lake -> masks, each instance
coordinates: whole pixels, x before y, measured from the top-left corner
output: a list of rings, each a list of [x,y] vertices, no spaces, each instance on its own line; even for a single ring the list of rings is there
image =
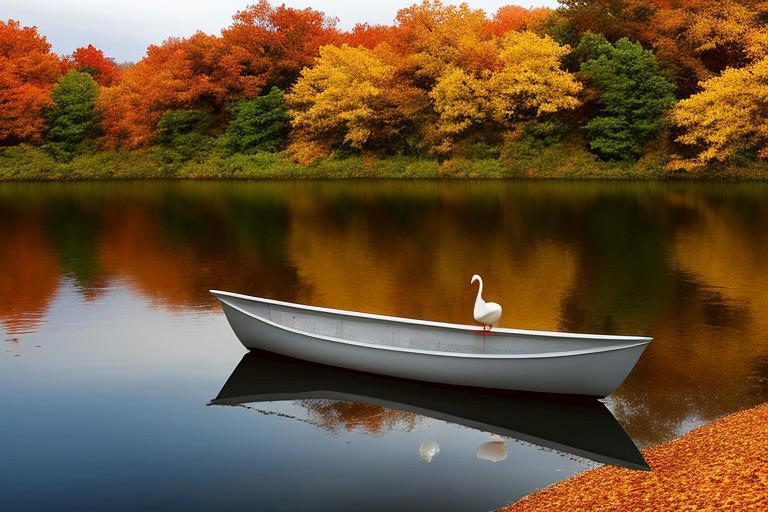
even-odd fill
[[[768,188],[765,184],[449,181],[179,182],[0,183],[0,402],[3,455],[0,465],[0,509],[9,510],[261,509],[266,510],[490,510],[600,463],[613,446],[593,434],[602,428],[643,448],[665,442],[714,419],[768,399]],[[585,420],[561,407],[535,406],[514,397],[490,400],[357,374],[350,375],[258,354],[246,356],[208,290],[214,288],[306,304],[450,322],[472,323],[473,273],[485,278],[485,298],[503,304],[502,327],[645,335],[655,338],[626,382]]]

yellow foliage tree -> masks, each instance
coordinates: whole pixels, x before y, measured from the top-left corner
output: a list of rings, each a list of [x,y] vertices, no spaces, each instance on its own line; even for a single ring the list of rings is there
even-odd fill
[[[703,166],[712,161],[726,161],[742,150],[756,150],[759,157],[768,159],[768,56],[752,65],[737,69],[727,68],[721,75],[701,83],[701,92],[679,102],[671,113],[672,121],[684,131],[676,141],[699,148],[699,153],[690,160],[677,159],[670,164],[670,168],[690,170]]]
[[[763,20],[768,10],[765,6],[755,6],[732,0],[704,0],[700,11],[688,17],[689,26],[685,28],[685,34],[698,54],[720,64],[716,72],[727,67],[741,67],[755,62],[768,55],[768,31]],[[711,78],[713,73],[702,75],[702,78]]]
[[[415,4],[398,12],[396,18],[399,35],[398,50],[406,57],[402,71],[412,82],[430,87],[443,75],[455,67],[472,67],[488,65],[489,58],[494,52],[491,41],[485,36],[487,19],[483,10],[473,10],[465,2],[458,5],[445,5],[439,0],[424,0],[419,4]]]
[[[523,32],[507,32],[500,41],[499,59],[502,67],[491,74],[488,84],[491,111],[497,121],[506,123],[519,121],[522,117],[530,115],[536,116],[576,108],[581,104],[577,96],[582,87],[573,74],[561,69],[560,61],[571,49],[567,46],[561,46],[549,36],[541,36],[529,31]]]
[[[486,119],[488,108],[486,82],[459,68],[453,67],[441,77],[429,94],[433,102],[435,111],[439,116],[435,128],[439,140],[433,149],[439,153],[445,153],[450,151],[453,139],[470,128]]]
[[[578,95],[582,87],[573,74],[561,69],[560,60],[569,52],[569,47],[560,45],[548,36],[540,36],[532,32],[516,32],[512,31],[495,41],[498,51],[496,58],[499,64],[494,70],[486,69],[477,74],[453,65],[441,76],[429,94],[438,117],[434,130],[438,140],[432,147],[438,153],[449,152],[456,137],[481,123],[492,121],[508,128],[525,119],[578,107],[580,103]]]
[[[393,87],[394,67],[386,63],[371,50],[362,47],[354,48],[345,44],[340,47],[327,45],[320,48],[320,54],[313,66],[303,69],[298,80],[286,98],[297,139],[324,141],[331,145],[345,145],[361,150],[376,129],[387,122],[387,117],[393,115],[387,97],[387,91]]]

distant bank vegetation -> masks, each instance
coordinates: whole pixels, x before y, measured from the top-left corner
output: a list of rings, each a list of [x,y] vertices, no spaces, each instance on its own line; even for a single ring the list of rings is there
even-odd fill
[[[144,59],[121,67],[90,44],[60,58],[37,29],[13,20],[0,21],[0,179],[65,179],[123,177],[344,177],[349,176],[602,177],[730,176],[762,179],[768,176],[768,2],[749,0],[687,0],[663,3],[653,0],[562,0],[558,9],[503,6],[490,18],[485,11],[428,0],[399,11],[392,25],[359,24],[349,31],[338,30],[335,20],[316,10],[273,6],[264,0],[237,13],[219,36],[199,32],[186,39],[172,38],[148,48]]]

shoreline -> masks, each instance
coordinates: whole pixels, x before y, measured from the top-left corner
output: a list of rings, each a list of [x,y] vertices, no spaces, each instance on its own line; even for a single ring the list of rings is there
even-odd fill
[[[493,180],[644,181],[688,182],[697,181],[746,182],[768,181],[768,162],[750,162],[744,165],[715,166],[696,172],[681,173],[664,170],[663,158],[642,159],[636,162],[604,162],[577,145],[561,144],[533,152],[495,158],[454,158],[443,161],[423,156],[330,155],[307,165],[295,163],[284,153],[264,153],[224,155],[215,153],[202,155],[198,159],[184,160],[157,147],[130,151],[102,151],[78,155],[67,161],[56,160],[41,147],[19,146],[0,148],[0,181],[15,182],[164,179],[169,180],[252,180],[409,179],[442,179],[447,180],[486,179]]]
[[[653,471],[643,472],[608,466],[589,470],[541,490],[499,510],[503,512],[628,510],[678,511],[683,510],[768,510],[768,402],[755,407],[730,414],[698,428],[670,442],[642,451]]]

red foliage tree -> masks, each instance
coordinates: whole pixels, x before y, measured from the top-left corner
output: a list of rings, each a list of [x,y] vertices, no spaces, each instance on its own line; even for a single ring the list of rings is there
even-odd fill
[[[6,22],[0,21],[0,143],[10,144],[27,141],[36,141],[40,140],[44,125],[43,112],[51,103],[50,92],[60,74],[60,62],[58,57],[50,51],[50,45],[44,37],[39,35],[35,27],[22,27],[18,21],[10,20]]]
[[[73,69],[90,74],[99,85],[104,86],[111,86],[116,84],[120,78],[120,69],[112,58],[105,57],[104,52],[90,44],[86,47],[82,47],[77,49],[70,55],[66,57],[62,61],[66,71]]]
[[[323,12],[311,9],[297,9],[284,6],[272,7],[267,0],[262,0],[235,14],[232,25],[223,31],[222,35],[226,44],[242,50],[242,63],[249,73],[262,77],[267,87],[275,86],[285,89],[295,82],[301,69],[310,64],[317,56],[320,45],[339,43],[341,38],[336,26],[337,20],[326,16]]]
[[[354,26],[352,30],[342,34],[342,39],[344,43],[354,47],[361,46],[372,49],[380,44],[385,43],[393,46],[398,36],[398,31],[397,27],[386,25],[371,25],[367,23],[359,23]]]

